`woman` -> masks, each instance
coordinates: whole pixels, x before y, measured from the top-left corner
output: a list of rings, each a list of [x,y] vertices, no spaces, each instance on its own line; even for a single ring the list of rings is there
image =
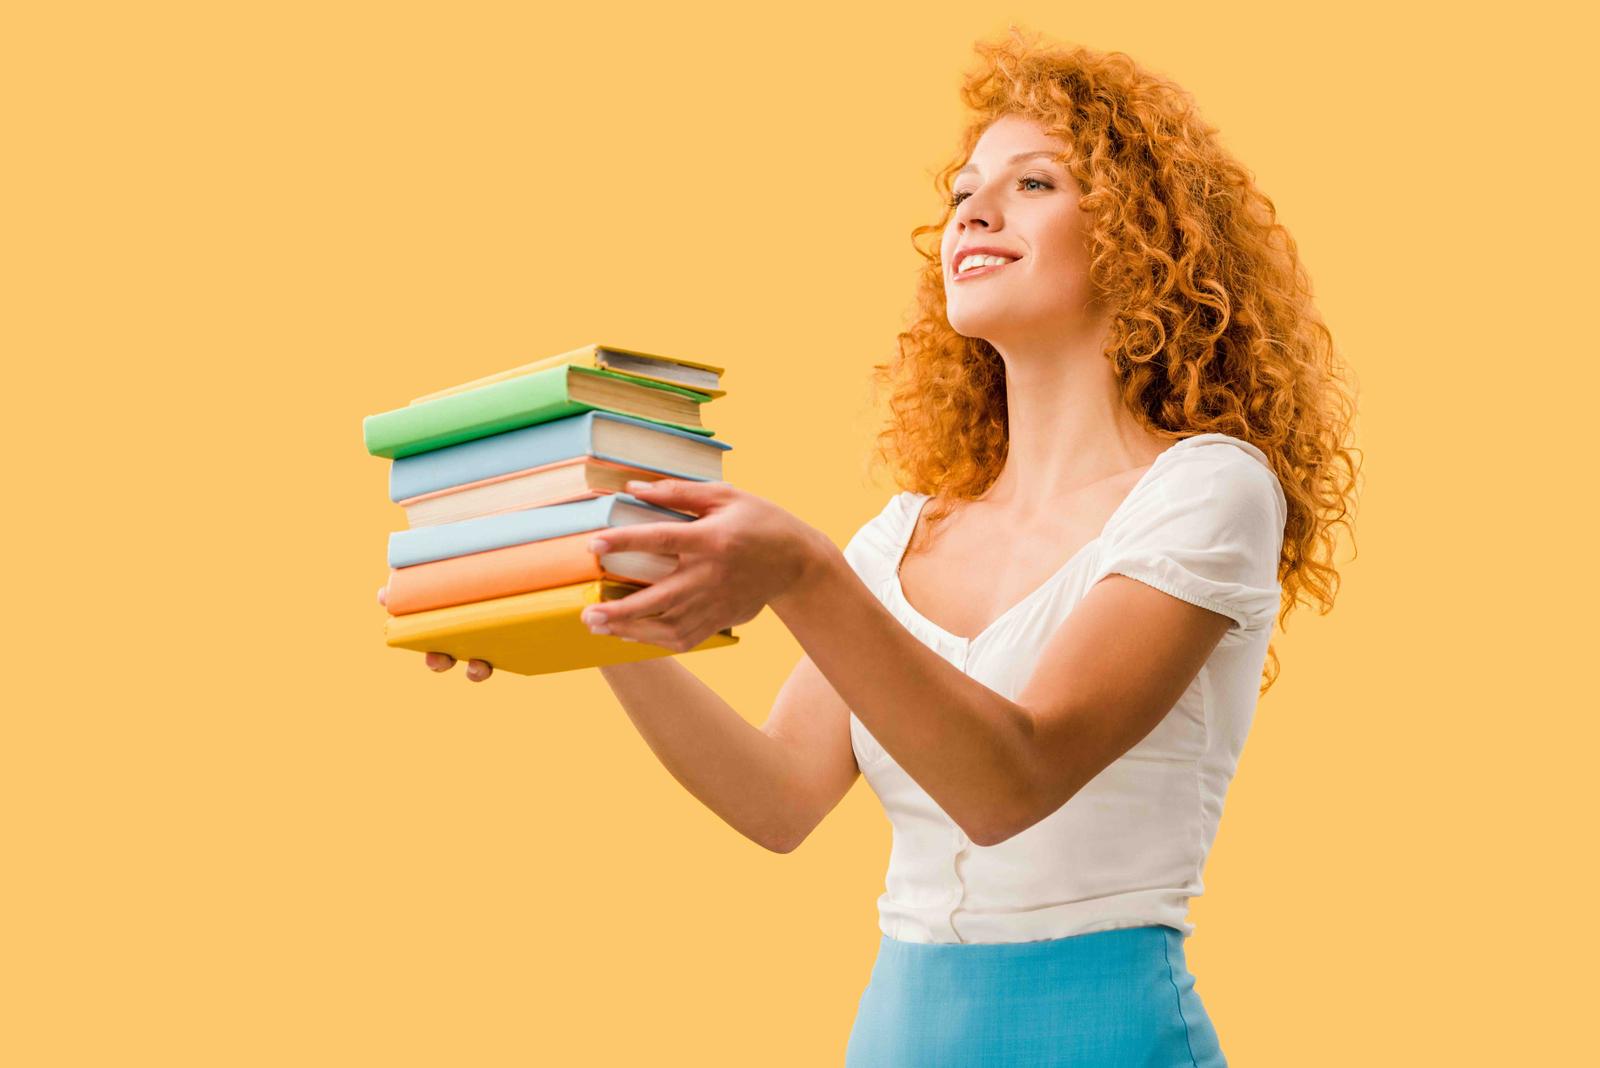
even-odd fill
[[[771,503],[725,484],[666,480],[634,489],[644,499],[698,515],[697,521],[608,528],[590,547],[678,554],[679,570],[645,590],[587,610],[594,631],[683,651],[771,606],[806,651],[757,729],[671,657],[600,669],[648,744],[681,783],[743,834],[779,853],[793,850],[864,773],[895,827],[875,964],[848,1043],[848,1065],[1224,1065],[1223,1054],[1184,960],[1185,919],[1257,701],[1277,672],[1264,673],[1274,623],[1306,590],[1328,610],[1338,581],[1330,556],[1356,477],[1346,439],[1353,406],[1291,242],[1245,170],[1226,155],[1180,89],[1136,67],[1125,55],[1043,47],[1014,33],[1008,42],[977,47],[985,62],[963,89],[977,115],[938,182],[950,203],[933,250],[919,280],[920,314],[878,376],[893,383],[891,423],[878,444],[908,484],[844,548]],[[486,679],[491,665],[471,661],[468,677]]]

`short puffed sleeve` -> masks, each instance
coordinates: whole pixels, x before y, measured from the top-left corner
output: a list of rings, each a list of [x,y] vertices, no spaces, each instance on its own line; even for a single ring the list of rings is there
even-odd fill
[[[1126,575],[1180,599],[1228,616],[1235,622],[1225,637],[1240,637],[1270,630],[1282,596],[1278,573],[1287,513],[1286,498],[1276,475],[1251,447],[1220,440],[1188,447],[1180,446],[1150,481],[1137,487],[1114,517],[1093,580],[1113,574]]]
[[[898,567],[900,547],[905,535],[904,525],[908,517],[908,502],[919,499],[907,492],[901,492],[891,497],[878,514],[862,525],[850,539],[842,551],[847,562],[866,584],[874,588]]]

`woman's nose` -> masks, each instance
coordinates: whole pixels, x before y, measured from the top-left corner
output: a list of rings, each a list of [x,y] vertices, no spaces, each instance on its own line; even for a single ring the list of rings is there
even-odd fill
[[[964,197],[957,206],[955,216],[958,227],[981,226],[992,229],[993,221],[998,213],[997,208],[992,204],[988,192],[981,191]]]

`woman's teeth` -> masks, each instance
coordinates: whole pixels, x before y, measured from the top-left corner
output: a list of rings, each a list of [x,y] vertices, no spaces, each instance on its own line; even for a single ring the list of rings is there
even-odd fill
[[[985,255],[976,255],[966,257],[957,273],[962,274],[970,270],[986,266],[1002,265],[1013,261],[1002,257]]]

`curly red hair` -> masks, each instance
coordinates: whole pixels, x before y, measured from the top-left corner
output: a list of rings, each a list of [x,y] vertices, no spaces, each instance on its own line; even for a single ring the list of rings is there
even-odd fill
[[[949,204],[953,179],[988,124],[1008,113],[1030,118],[1071,146],[1067,169],[1078,183],[1092,241],[1090,278],[1114,313],[1104,355],[1112,363],[1124,403],[1149,432],[1173,440],[1205,432],[1223,432],[1258,446],[1271,461],[1287,497],[1288,513],[1279,571],[1282,593],[1279,626],[1304,594],[1326,615],[1338,588],[1335,527],[1350,528],[1359,468],[1349,441],[1356,393],[1312,300],[1312,287],[1288,232],[1249,172],[1223,149],[1182,88],[1137,66],[1127,54],[1041,44],[1013,26],[1007,39],[974,46],[984,62],[963,81],[962,99],[977,114],[962,135],[962,149],[935,178],[946,208],[940,222],[914,228],[912,242],[922,259],[912,323],[897,336],[898,357],[874,367],[873,384],[890,388],[890,424],[878,434],[874,458],[898,469],[897,484],[933,496],[924,520],[932,526],[950,513],[954,500],[980,497],[1003,469],[1008,443],[1004,364],[988,341],[959,335],[947,321],[939,239],[954,210]],[[1280,673],[1277,652],[1269,643],[1261,694]]]

